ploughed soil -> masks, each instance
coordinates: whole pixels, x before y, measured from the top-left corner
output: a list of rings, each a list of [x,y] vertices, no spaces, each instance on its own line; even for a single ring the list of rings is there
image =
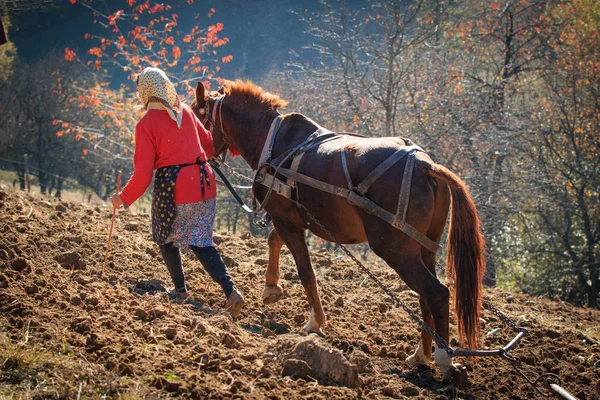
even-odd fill
[[[418,341],[419,327],[347,258],[322,250],[311,254],[328,320],[323,335],[307,334],[302,329],[308,317],[307,302],[290,253],[284,248],[281,259],[281,283],[285,296],[276,303],[265,307],[261,301],[267,256],[267,241],[249,235],[216,234],[215,241],[248,305],[235,322],[224,310],[224,296],[196,260],[184,254],[184,263],[192,295],[185,302],[169,301],[162,289],[171,283],[156,245],[151,242],[149,216],[120,211],[117,216],[106,272],[101,272],[112,212],[109,207],[65,203],[8,191],[0,188],[0,398],[211,398],[344,399],[348,398],[487,399],[519,399],[542,398],[506,359],[498,357],[456,359],[468,369],[469,385],[458,388],[443,381],[436,364],[418,369],[409,368],[404,359],[414,351]],[[563,387],[579,399],[600,399],[600,311],[494,289],[486,289],[487,296],[514,321],[528,329],[528,334],[510,354],[518,358],[518,370],[534,381],[542,373],[558,374]],[[492,313],[484,312],[482,323],[482,346],[493,350],[509,342],[515,333]],[[418,298],[391,270],[380,263],[370,262],[368,267],[412,309],[418,311]]]

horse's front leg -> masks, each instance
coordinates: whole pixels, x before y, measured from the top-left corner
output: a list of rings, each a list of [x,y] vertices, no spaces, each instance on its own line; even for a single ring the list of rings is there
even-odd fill
[[[280,276],[280,271],[279,260],[281,247],[283,246],[283,241],[276,229],[272,229],[268,237],[269,257],[265,278],[265,287],[263,293],[263,304],[271,304],[279,300],[282,296],[282,287],[278,284]]]
[[[304,228],[289,223],[277,218],[273,218],[273,223],[275,228],[286,245],[294,257],[300,279],[305,291],[310,309],[309,321],[303,329],[308,332],[321,332],[321,329],[324,325],[326,318],[322,306],[318,291],[318,286],[315,274],[310,261],[309,255],[304,236]]]

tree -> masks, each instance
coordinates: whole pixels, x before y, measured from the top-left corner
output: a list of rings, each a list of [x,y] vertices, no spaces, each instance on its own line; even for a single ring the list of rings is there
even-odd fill
[[[533,168],[530,177],[535,183],[530,190],[537,195],[524,210],[524,216],[517,226],[527,237],[520,253],[526,262],[517,278],[530,292],[556,294],[567,300],[582,303],[586,300],[589,307],[600,307],[598,296],[600,289],[600,179],[597,172],[600,167],[600,139],[598,132],[600,125],[600,56],[597,50],[600,43],[600,6],[596,1],[576,0],[551,9],[551,17],[561,33],[549,43],[554,52],[555,61],[551,69],[541,74],[541,82],[531,112],[539,128],[530,138],[528,152]]]
[[[83,56],[77,55],[73,49],[65,48],[64,59],[89,68],[95,76],[95,80],[86,86],[76,86],[77,93],[69,100],[85,112],[56,119],[57,135],[74,135],[88,143],[85,151],[89,163],[97,166],[91,182],[90,176],[82,177],[85,183],[96,190],[104,199],[114,187],[118,169],[124,169],[126,173],[131,170],[131,162],[135,124],[140,116],[140,105],[133,87],[133,77],[146,66],[159,67],[165,71],[176,86],[183,101],[189,104],[194,94],[193,87],[198,80],[208,84],[217,78],[214,74],[220,70],[219,64],[231,61],[231,55],[217,57],[219,48],[227,43],[229,39],[218,36],[224,25],[218,22],[202,29],[197,21],[189,30],[184,31],[179,28],[180,18],[171,5],[155,4],[145,1],[128,0],[121,9],[101,12],[94,2],[85,0],[79,3],[93,12],[94,23],[101,26],[103,34],[85,34],[92,44]],[[129,79],[116,90],[109,75],[118,76],[119,72],[128,74]],[[184,12],[184,19],[189,19],[192,1],[185,6],[179,6],[179,11]],[[208,13],[208,19],[216,12],[212,8]]]
[[[4,111],[0,113],[3,122],[0,126],[0,148],[7,148],[9,145],[9,138],[12,121],[9,116],[10,116],[12,109],[12,105],[8,100],[9,93],[7,89],[10,84],[14,72],[14,68],[16,53],[13,43],[9,41],[1,45],[0,46],[0,102],[2,103]],[[10,27],[8,18],[1,17],[3,24],[6,28]],[[0,155],[2,154],[0,149]]]
[[[325,86],[329,99],[339,99],[343,107],[351,112],[351,119],[359,130],[371,136],[394,136],[401,132],[396,121],[400,107],[408,102],[405,95],[410,65],[406,61],[411,51],[424,44],[435,32],[434,20],[425,17],[429,1],[406,2],[393,0],[369,2],[366,8],[357,8],[344,1],[322,1],[324,11],[315,16],[300,14],[308,27],[308,32],[316,41],[310,48],[318,57],[318,65],[313,65],[300,56],[293,66],[306,82],[312,81],[316,87]]]
[[[219,64],[230,62],[232,55],[218,56],[219,48],[227,44],[229,39],[219,36],[224,27],[222,23],[217,22],[202,28],[198,22],[200,15],[194,12],[196,23],[189,29],[181,30],[179,26],[180,16],[176,11],[186,13],[184,17],[189,23],[193,0],[189,0],[187,6],[181,6],[176,10],[169,4],[152,4],[148,1],[128,0],[122,9],[102,12],[93,1],[83,0],[80,4],[93,12],[94,22],[102,27],[105,34],[86,34],[85,38],[93,43],[87,51],[88,59],[79,58],[71,49],[65,49],[65,57],[71,60],[77,59],[97,71],[107,69],[113,72],[120,70],[130,73],[130,78],[147,66],[159,67],[167,73],[175,85],[179,87],[179,91],[188,101],[192,100],[196,82],[216,79],[215,73],[221,70]],[[209,9],[208,18],[212,17],[216,10]]]
[[[502,248],[497,245],[506,223],[518,210],[522,194],[519,170],[524,167],[520,150],[526,148],[530,117],[528,113],[529,90],[533,79],[550,66],[554,51],[547,45],[554,32],[547,16],[547,1],[510,0],[505,2],[484,2],[475,7],[458,5],[448,9],[449,20],[445,27],[441,50],[445,60],[443,64],[449,68],[451,79],[443,92],[438,93],[439,102],[447,111],[442,113],[452,117],[447,121],[456,127],[451,137],[458,152],[454,158],[463,158],[457,168],[471,185],[481,215],[489,250],[487,264],[485,283],[493,286],[496,282],[496,263],[505,256]]]
[[[20,163],[27,154],[32,174],[38,177],[42,193],[46,193],[49,186],[51,177],[59,177],[59,181],[77,170],[77,158],[73,161],[73,154],[82,155],[81,145],[77,139],[63,140],[57,137],[53,122],[58,115],[66,115],[73,111],[69,106],[69,99],[73,90],[65,89],[85,79],[72,64],[67,63],[55,54],[33,64],[18,63],[15,67],[20,73],[14,74],[6,88],[5,99],[8,106],[3,112],[5,146],[3,150],[3,157],[17,161],[17,171],[22,179],[22,167]],[[25,183],[21,180],[22,189]]]

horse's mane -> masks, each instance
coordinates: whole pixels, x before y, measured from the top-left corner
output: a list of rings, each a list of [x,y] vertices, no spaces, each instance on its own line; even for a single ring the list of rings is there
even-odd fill
[[[247,100],[254,100],[266,105],[271,109],[275,110],[287,106],[288,101],[280,98],[276,95],[265,91],[259,86],[250,81],[238,79],[234,81],[226,81],[222,88],[224,93],[229,96],[238,97],[238,96]]]

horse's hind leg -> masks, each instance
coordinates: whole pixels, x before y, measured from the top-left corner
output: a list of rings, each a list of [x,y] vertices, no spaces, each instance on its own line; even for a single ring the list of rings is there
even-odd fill
[[[432,338],[425,330],[421,330],[421,332],[419,344],[413,355],[409,356],[406,360],[408,364],[414,367],[421,365],[427,365],[431,359],[432,351]],[[423,296],[419,296],[419,302],[424,323],[435,332],[436,326],[430,309],[427,302]],[[422,256],[423,263],[429,272],[435,277],[436,275],[435,265],[436,259],[435,254],[425,249],[424,248]]]
[[[413,240],[407,238],[403,240],[399,238],[391,232],[387,234],[379,232],[376,236],[367,234],[373,251],[388,263],[399,275],[408,286],[420,296],[420,305],[425,309],[424,316],[425,322],[431,327],[435,327],[435,332],[447,342],[449,338],[449,291],[431,272],[422,261],[419,244],[407,242]],[[427,354],[431,355],[431,339],[426,337],[422,331],[419,347],[410,361],[413,365],[426,363]],[[442,349],[436,349],[435,357],[445,379],[450,379],[454,369],[451,362],[451,358],[442,359]],[[371,242],[373,236],[380,238],[387,237],[390,242],[386,243],[380,239]],[[394,240],[394,235],[398,240]]]
[[[310,261],[309,255],[304,236],[304,228],[285,222],[277,218],[273,218],[273,223],[275,228],[293,256],[297,267],[300,279],[305,291],[310,309],[310,317],[308,322],[303,329],[308,332],[312,331],[319,332],[325,323],[325,317],[318,292],[318,287],[316,277]]]
[[[263,293],[263,304],[271,304],[279,300],[282,295],[282,289],[280,285],[278,285],[280,274],[280,267],[279,263],[280,251],[283,245],[283,241],[281,237],[274,228],[270,233],[268,238],[269,254],[269,258],[265,278],[265,287]]]
[[[432,337],[422,329],[418,347],[412,355],[406,358],[406,362],[410,365],[414,367],[422,365],[426,365],[430,362],[432,353]],[[427,304],[421,296],[419,302],[422,313],[423,320],[426,325],[433,330],[435,330],[435,326],[432,314]]]
[[[450,194],[446,185],[442,183],[436,183],[435,188],[435,205],[433,217],[426,236],[438,244],[443,234],[447,218],[450,202]],[[405,359],[409,365],[414,366],[425,365],[429,363],[432,353],[432,337],[422,329],[419,344],[414,354]],[[423,247],[421,250],[421,256],[424,264],[431,273],[436,277],[436,254]],[[432,314],[428,306],[423,297],[420,297],[419,301],[422,313],[424,323],[433,330],[435,331],[435,326]]]

